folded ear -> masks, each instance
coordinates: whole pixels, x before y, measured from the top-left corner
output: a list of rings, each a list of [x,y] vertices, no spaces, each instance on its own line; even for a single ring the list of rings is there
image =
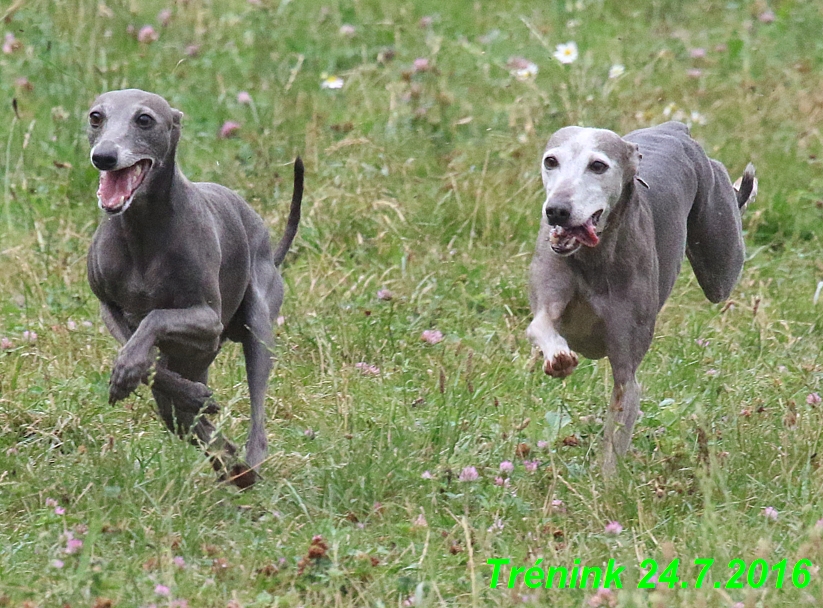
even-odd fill
[[[626,168],[624,175],[624,183],[627,184],[633,180],[645,187],[646,189],[650,189],[648,185],[643,179],[638,176],[639,167],[642,156],[639,150],[638,144],[631,142],[625,142],[627,147]]]
[[[638,144],[631,142],[626,142],[628,149],[627,176],[635,177],[638,171],[640,162],[642,158],[642,154],[640,153]]]
[[[173,146],[176,147],[177,143],[178,143],[181,131],[181,122],[183,117],[183,113],[177,109],[171,108],[172,116],[172,126],[171,141]]]

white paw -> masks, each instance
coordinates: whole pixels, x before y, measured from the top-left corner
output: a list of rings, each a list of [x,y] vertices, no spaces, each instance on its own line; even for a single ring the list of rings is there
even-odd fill
[[[548,375],[555,378],[564,378],[570,375],[574,370],[578,364],[578,357],[573,351],[558,351],[550,358],[546,358],[544,365],[544,372]]]

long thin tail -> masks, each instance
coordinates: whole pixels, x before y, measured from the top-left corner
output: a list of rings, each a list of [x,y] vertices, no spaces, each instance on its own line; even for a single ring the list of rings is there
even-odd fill
[[[734,183],[734,187],[736,194],[737,202],[739,209],[743,209],[748,204],[754,201],[757,194],[757,180],[755,176],[755,168],[753,164],[749,163],[746,168],[742,177]]]
[[[274,264],[279,267],[285,258],[297,233],[301,215],[301,206],[304,182],[304,166],[301,158],[298,156],[295,161],[294,166],[294,185],[292,198],[289,215],[285,232],[278,245],[273,255]]]

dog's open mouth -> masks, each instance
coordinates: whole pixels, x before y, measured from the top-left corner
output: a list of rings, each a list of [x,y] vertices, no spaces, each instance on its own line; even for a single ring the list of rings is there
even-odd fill
[[[123,212],[130,204],[136,191],[141,185],[152,166],[152,160],[143,159],[131,166],[123,169],[112,171],[101,171],[98,192],[99,206],[108,213],[115,214]]]
[[[552,226],[549,235],[550,244],[554,252],[563,255],[569,255],[578,250],[581,245],[589,247],[594,247],[599,243],[600,237],[597,231],[597,225],[602,214],[602,210],[596,212],[584,223],[578,226],[570,227]]]

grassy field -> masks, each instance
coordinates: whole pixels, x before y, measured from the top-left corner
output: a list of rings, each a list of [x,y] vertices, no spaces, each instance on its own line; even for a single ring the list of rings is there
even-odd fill
[[[14,0],[1,6],[0,98],[0,607],[498,606],[789,607],[822,605],[823,521],[819,448],[823,423],[820,306],[812,301],[823,272],[820,250],[823,233],[823,8],[818,1],[527,1],[331,0],[324,2]],[[301,153],[307,165],[303,223],[284,272],[287,290],[268,402],[270,454],[263,483],[246,492],[218,484],[201,452],[165,432],[146,387],[115,407],[107,405],[107,382],[118,347],[101,322],[85,276],[85,255],[99,216],[85,133],[86,110],[98,92],[129,86],[159,92],[185,113],[179,162],[190,179],[219,182],[240,192],[259,211],[278,239],[286,218],[293,158]],[[727,305],[709,305],[687,266],[658,322],[656,338],[639,374],[645,392],[632,450],[616,479],[603,479],[597,466],[598,441],[612,382],[607,362],[585,360],[566,382],[546,379],[523,333],[528,323],[527,270],[540,218],[539,152],[551,131],[571,123],[626,131],[670,119],[691,122],[694,136],[737,177],[750,159],[758,168],[761,195],[744,220],[749,257],[739,285]],[[532,589],[517,575],[508,587],[510,567],[604,565],[611,559],[624,566],[622,590]],[[240,348],[227,344],[213,369],[210,383],[225,410],[217,422],[240,442],[248,429],[248,400]],[[733,559],[789,564],[781,590],[772,571],[763,587],[727,588]],[[677,588],[637,589],[647,558],[664,567],[679,558]],[[552,55],[569,40],[580,50],[576,60],[564,65]],[[695,558],[716,560],[701,590]],[[493,590],[491,559],[510,559]],[[800,559],[812,560],[809,577],[790,578]],[[420,340],[425,329],[443,332],[439,344]],[[218,136],[227,120],[239,124],[230,138]],[[331,76],[344,80],[340,89],[320,87]]]

